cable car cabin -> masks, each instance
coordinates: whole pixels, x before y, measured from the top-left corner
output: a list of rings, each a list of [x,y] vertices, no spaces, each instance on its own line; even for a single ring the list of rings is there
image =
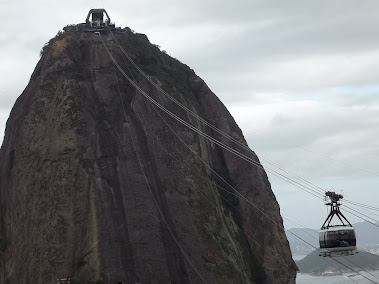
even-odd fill
[[[340,204],[341,205],[338,201],[344,197],[342,195],[327,191],[325,194],[325,199],[330,198],[330,202],[325,204],[330,206],[330,212],[320,230],[319,235],[320,251],[319,255],[326,256],[336,255],[341,254],[353,254],[356,250],[356,238],[354,228],[346,218],[341,212],[339,208]],[[334,216],[337,216],[342,223],[342,225],[330,225],[331,222]]]
[[[356,249],[356,240],[355,231],[353,227],[347,226],[334,226],[329,228],[321,229],[319,232],[320,254],[325,256],[328,255],[340,253],[341,254],[348,254],[354,252]]]

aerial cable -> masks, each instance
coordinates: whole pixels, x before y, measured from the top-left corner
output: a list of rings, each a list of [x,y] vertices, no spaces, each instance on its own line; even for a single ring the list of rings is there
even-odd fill
[[[361,211],[366,213],[367,214],[373,215],[375,216],[379,216],[379,214],[372,212],[374,211],[369,211],[371,210],[364,207],[362,207],[355,205],[348,204],[351,206],[348,206],[345,204],[344,206],[351,209],[356,208],[357,208]],[[352,206],[356,206],[354,207],[350,207]]]
[[[238,140],[233,137],[222,131],[212,124],[191,110],[174,98],[163,89],[156,83],[137,65],[120,44],[114,35],[112,31],[108,28],[112,37],[121,51],[127,58],[130,62],[140,73],[146,79],[164,95],[183,109],[202,122],[213,130],[225,137],[249,152],[254,153],[247,145]],[[289,172],[286,168],[281,168],[282,171],[286,171],[298,178],[302,177],[297,176],[293,173]],[[276,164],[268,159],[264,159],[270,164],[274,165]],[[309,181],[303,180],[304,181],[311,184]],[[325,191],[321,188],[322,192]],[[254,161],[258,163],[260,161]]]
[[[110,28],[108,26],[108,29],[113,39],[122,52],[130,62],[143,76],[146,79],[164,95],[169,99],[176,103],[176,104],[189,113],[209,127],[213,130],[232,141],[236,144],[247,150],[251,152],[253,152],[248,146],[233,137],[222,131],[212,124],[210,123],[194,112],[192,111],[169,94],[157,84],[138,66],[124,49],[114,35]]]
[[[313,236],[315,235],[312,235],[304,229],[308,229],[318,234],[318,231],[313,229],[308,228],[303,225],[301,225],[301,224],[284,217],[283,215],[283,219],[284,219],[289,222],[296,226],[296,228],[300,229],[302,232],[311,237],[312,237],[312,238],[317,240],[318,239]]]
[[[347,200],[344,201],[353,205],[368,209],[375,211],[379,211],[379,208],[377,207],[372,206],[363,204],[361,203],[356,202]]]
[[[130,83],[146,98],[152,103],[175,119],[179,122],[210,141],[244,160],[261,168],[264,169],[262,165],[251,158],[241,153],[226,145],[214,138],[198,129],[171,112],[161,105],[156,101],[152,98],[145,92],[126,74],[110,52],[102,38],[102,40],[105,48],[110,57],[119,70]],[[319,198],[323,194],[315,192],[310,188],[305,189],[300,186],[305,186],[300,183],[283,175],[269,168],[265,170],[270,172],[274,175],[298,187]]]
[[[354,213],[349,210],[352,210],[366,217],[375,221],[375,222],[379,222],[378,221],[372,218],[370,218],[370,217],[355,210],[351,208],[347,209],[345,208],[344,210],[357,217],[369,223],[374,226],[375,226],[379,228],[379,223],[374,223]]]
[[[369,209],[368,209],[364,207],[360,207],[356,205],[351,205],[356,207],[353,208],[357,208],[361,211],[367,213],[365,214],[369,214],[371,215],[378,216],[379,218],[379,214],[377,213],[375,213]]]
[[[206,134],[177,116],[168,110],[158,103],[148,95],[132,80],[127,76],[120,66],[116,61],[106,46],[102,38],[102,40],[104,45],[108,53],[112,60],[119,70],[130,83],[143,95],[151,102],[159,108],[171,116],[178,121],[197,133],[207,139],[218,145],[228,151],[238,156],[246,161],[251,163],[263,169],[263,167],[259,164],[249,157],[220,142],[216,139]],[[305,189],[303,185],[273,170],[268,170],[273,174],[300,188],[305,191],[317,197],[318,197],[314,192],[310,192],[310,188]],[[358,217],[364,220],[366,220],[359,216]]]
[[[376,279],[379,280],[379,279],[376,275],[372,274],[372,273],[361,266],[355,262],[350,259],[346,257],[343,257],[352,264],[356,266],[370,275]]]
[[[183,144],[184,144],[186,148],[194,154],[197,159],[198,159],[210,170],[221,180],[238,194],[239,196],[240,197],[244,199],[249,203],[251,203],[249,200],[240,193],[231,185],[224,179],[215,171],[200,157],[191,149],[189,147],[181,138],[164,119],[158,112],[157,113],[164,122],[166,126],[170,129],[179,140]],[[263,166],[259,164],[252,164],[264,170]],[[311,192],[307,192],[314,195],[319,198],[321,198]],[[299,186],[295,184],[293,184],[296,186]],[[155,110],[156,111],[157,110],[153,107]]]
[[[138,66],[124,49],[114,35],[111,29],[108,26],[108,29],[113,39],[122,52],[129,61],[140,73],[146,79],[155,87],[165,96],[183,109],[202,122],[213,130],[232,141],[233,142],[248,151],[254,153],[247,145],[241,142],[233,137],[222,131],[212,124],[191,110],[174,98],[163,89],[156,83]],[[268,163],[275,166],[308,184],[317,188],[323,193],[326,191],[323,188],[319,187],[304,179],[292,172],[271,161],[268,159],[261,156],[261,159],[266,161]]]
[[[187,112],[224,137],[230,140],[236,144],[249,152],[253,153],[255,155],[254,151],[251,150],[246,144],[231,136],[219,129],[215,126],[204,119],[196,113],[191,110],[177,100],[169,94],[150,78],[133,60],[120,44],[108,26],[108,28],[112,37],[121,51],[130,62],[140,73],[147,80],[165,96],[183,109]],[[323,195],[325,190],[296,175],[296,174],[278,165],[266,158],[261,158],[268,163],[275,166],[301,180],[321,190]],[[258,163],[260,161],[254,161]]]
[[[120,44],[108,26],[108,29],[112,37],[122,52],[127,58],[130,62],[143,76],[145,78],[154,86],[164,95],[169,99],[176,103],[176,104],[196,118],[215,131],[243,148],[247,150],[255,155],[253,151],[246,145],[233,137],[220,130],[216,127],[189,109],[184,105],[171,96],[157,84],[147,75],[143,71],[133,60],[124,49]],[[290,171],[273,162],[263,157],[260,158],[265,161],[269,164],[274,166],[311,186],[321,194],[323,195],[325,191],[324,189],[318,186],[313,184],[305,179],[304,179]],[[260,164],[259,162],[249,157],[250,160]],[[191,129],[201,135],[202,134],[193,129]],[[209,138],[213,140],[215,138],[211,137]],[[286,176],[285,179],[289,179]],[[130,70],[128,71],[132,74]],[[282,175],[277,172],[277,174]],[[143,90],[139,90],[140,92]],[[246,155],[240,154],[244,156]]]
[[[215,131],[233,142],[248,151],[254,153],[248,146],[233,137],[222,131],[194,112],[181,103],[170,95],[157,84],[138,66],[124,49],[114,35],[111,29],[108,26],[108,29],[113,39],[122,52],[130,62],[143,76],[145,78],[164,95],[169,99],[196,118]],[[324,189],[304,179],[292,172],[271,161],[268,159],[261,156],[261,159],[266,161],[269,164],[277,167],[281,170],[287,173],[292,175],[293,177],[297,178],[318,190],[323,194],[325,191]],[[338,162],[340,161],[331,158],[325,155],[320,155]],[[305,148],[303,149],[312,152],[314,152],[310,150]],[[341,162],[340,163],[351,166],[351,165]],[[360,169],[359,167],[353,166],[353,167]],[[373,173],[366,171],[367,172],[373,174]]]
[[[104,46],[110,57],[119,70],[130,83],[143,95],[151,102],[159,108],[174,118],[178,121],[197,133],[207,139],[218,145],[226,150],[255,165],[259,167],[264,168],[259,164],[258,164],[253,160],[249,157],[240,153],[232,148],[220,142],[216,139],[204,133],[185,121],[174,114],[168,110],[158,103],[148,95],[132,80],[127,76],[120,66],[116,61],[110,52],[103,39],[101,37]],[[273,174],[300,188],[301,189],[317,197],[323,199],[318,196],[309,188],[305,189],[305,186],[293,180],[292,180],[285,176],[272,170],[270,170]],[[364,220],[366,220],[359,216],[357,216]]]
[[[106,46],[102,38],[102,40],[105,48],[108,53],[108,54],[121,73],[123,74],[126,79],[128,79],[131,84],[146,97],[148,98],[150,102],[151,102],[162,110],[164,110],[168,115],[172,114],[172,113],[167,110],[162,106],[150,97],[136,84],[128,77],[122,69],[117,63]],[[268,218],[273,222],[279,226],[281,227],[283,226],[279,224],[259,208],[249,201],[249,200],[236,190],[230,185],[228,184],[231,187],[244,199],[254,207],[265,216]],[[293,233],[289,231],[288,232],[292,235],[315,248],[315,247],[308,243],[300,237]],[[196,128],[189,124],[187,125],[191,126],[191,128],[194,132]],[[160,211],[159,206],[155,200],[158,210],[159,208]],[[143,170],[141,162],[139,161],[140,162],[141,170]],[[368,280],[373,281],[362,275],[364,277]],[[200,132],[195,131],[200,134],[203,133],[198,130]],[[148,184],[147,178],[145,174],[144,174],[147,182]],[[178,117],[173,114],[172,118],[173,117]],[[216,139],[211,139],[211,141],[215,140]],[[151,189],[149,185],[149,183],[148,185],[151,191]],[[184,125],[188,127],[185,123]],[[162,214],[162,218],[163,216],[162,212],[160,212]],[[348,268],[352,270],[349,266]],[[205,133],[204,132],[203,134],[207,135]],[[210,138],[213,138],[208,135]],[[353,270],[355,273],[356,271]],[[360,274],[359,272],[356,273]],[[243,155],[240,153],[239,153],[239,154]],[[121,93],[120,96],[121,98]],[[153,195],[152,191],[151,192]],[[166,222],[165,223],[168,225]]]
[[[263,169],[263,166],[251,158],[237,151],[205,133],[188,123],[179,117],[168,110],[157,102],[152,98],[145,92],[132,80],[125,73],[121,67],[114,58],[110,52],[103,39],[101,38],[104,46],[108,54],[112,60],[119,70],[130,83],[144,96],[152,103],[169,115],[184,125],[200,135],[226,150],[245,160],[246,161]],[[304,191],[313,195],[318,198],[323,199],[323,198],[317,195],[321,195],[321,193],[316,192],[312,189],[277,172],[269,168],[265,170],[270,172],[274,175],[296,186]],[[363,220],[368,221],[361,217],[353,214]],[[371,222],[368,222],[378,227],[378,226]]]
[[[378,284],[379,282],[376,282],[371,279],[360,273],[358,272],[360,271],[356,271],[352,268],[336,259],[336,258],[331,256],[332,259],[337,262],[341,265],[358,274],[367,280],[375,284]],[[367,273],[368,273],[378,279],[377,277],[370,273],[366,270],[362,270],[365,271]]]

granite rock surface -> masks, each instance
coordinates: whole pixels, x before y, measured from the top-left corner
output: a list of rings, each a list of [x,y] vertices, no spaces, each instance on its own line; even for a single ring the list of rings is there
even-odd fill
[[[56,283],[57,279],[68,277],[76,280],[109,283],[248,283],[295,283],[296,269],[284,231],[278,205],[264,169],[251,164],[197,134],[153,105],[134,88],[115,67],[104,47],[104,42],[127,75],[157,102],[200,130],[259,162],[255,154],[242,148],[208,127],[163,95],[131,65],[109,33],[103,33],[101,37],[88,33],[70,31],[60,34],[46,45],[28,85],[13,107],[7,123],[5,136],[0,153],[0,283]],[[182,104],[243,144],[247,145],[241,131],[228,111],[217,97],[191,69],[150,43],[145,35],[137,34],[126,28],[114,32],[114,36],[133,59],[155,82]]]

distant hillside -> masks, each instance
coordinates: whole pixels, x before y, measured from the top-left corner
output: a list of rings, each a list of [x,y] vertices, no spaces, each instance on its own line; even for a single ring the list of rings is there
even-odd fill
[[[315,247],[319,247],[318,238],[318,229],[311,229],[307,228],[303,229],[297,228],[293,228],[286,232],[288,240],[290,244],[292,255],[306,255],[313,250],[303,242],[291,234],[292,233],[294,234]],[[361,222],[353,224],[356,233],[357,241],[357,246],[360,247],[360,246],[375,245],[379,246],[379,228],[374,226],[367,222]]]
[[[349,256],[327,257],[323,257],[319,256],[317,251],[314,251],[301,260],[296,262],[300,273],[304,273],[317,275],[322,274],[326,272],[331,273],[338,273],[353,272],[345,266],[347,266],[351,268],[356,271],[359,271],[363,269],[368,270],[379,270],[379,256],[369,253],[361,251],[357,254]]]
[[[379,245],[379,228],[374,226],[371,224],[367,222],[361,222],[353,225],[355,229],[356,233],[357,241],[357,245]],[[379,223],[376,224],[379,225]]]

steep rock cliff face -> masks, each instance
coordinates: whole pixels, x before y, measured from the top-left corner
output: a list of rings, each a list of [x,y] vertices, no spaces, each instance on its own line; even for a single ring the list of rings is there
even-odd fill
[[[55,283],[58,278],[69,277],[80,280],[133,283],[294,283],[296,270],[283,229],[279,208],[264,170],[250,164],[198,135],[152,105],[117,70],[108,55],[100,38],[91,33],[67,32],[50,41],[23,94],[17,99],[7,123],[6,134],[0,152],[0,283]],[[125,29],[114,33],[116,37],[139,66],[178,101],[223,131],[246,144],[241,131],[227,110],[206,85],[192,70],[150,44],[146,36]],[[132,67],[108,33],[101,36],[125,72],[147,93],[165,107],[209,135],[232,147],[237,148],[231,142],[208,128],[164,96]],[[206,164],[256,206],[231,193],[230,189]],[[258,158],[244,149],[236,148],[250,157]]]

